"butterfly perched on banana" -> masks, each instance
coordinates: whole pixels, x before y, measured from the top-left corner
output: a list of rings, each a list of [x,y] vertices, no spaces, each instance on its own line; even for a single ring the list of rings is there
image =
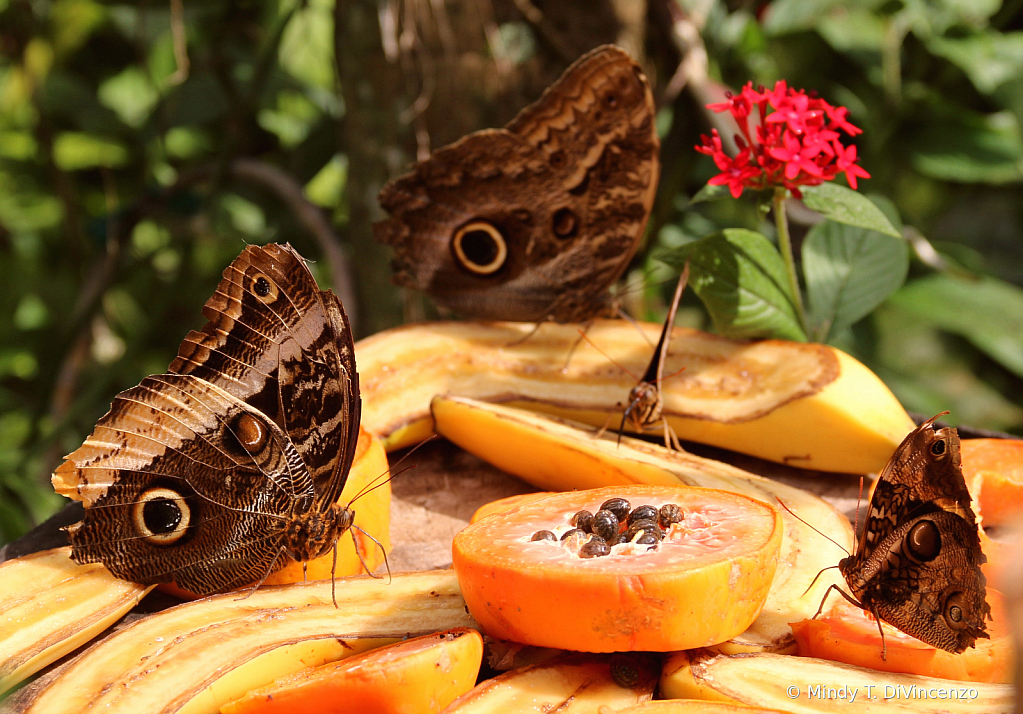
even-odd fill
[[[172,582],[201,596],[257,582],[292,559],[304,561],[326,554],[352,524],[354,511],[337,503],[356,451],[361,407],[353,338],[343,307],[333,292],[320,290],[301,256],[289,245],[248,246],[225,270],[216,291],[202,309],[208,324],[186,336],[166,374],[148,376],[137,386],[118,394],[87,440],[52,475],[56,492],[85,502],[85,519],[67,529],[75,562],[102,562],[115,576],[147,584]]]

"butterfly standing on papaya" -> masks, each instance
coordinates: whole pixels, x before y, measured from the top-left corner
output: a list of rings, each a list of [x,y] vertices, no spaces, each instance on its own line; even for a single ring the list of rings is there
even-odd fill
[[[379,203],[392,217],[373,226],[376,239],[394,248],[394,283],[426,292],[437,303],[464,317],[485,320],[576,322],[613,313],[609,288],[624,272],[639,246],[653,203],[659,172],[659,142],[654,123],[655,110],[651,90],[638,64],[625,51],[610,45],[595,49],[575,62],[535,103],[522,110],[505,128],[478,131],[438,150],[382,189]]]
[[[903,440],[880,475],[870,501],[868,515],[856,551],[838,564],[852,595],[831,584],[823,599],[835,589],[853,604],[929,645],[954,653],[962,653],[979,638],[988,638],[985,621],[991,619],[991,609],[986,599],[986,579],[979,565],[987,562],[980,545],[977,523],[961,468],[960,441],[956,429],[949,427],[935,429],[933,423],[947,411],[924,422]]]
[[[67,529],[77,563],[101,562],[117,577],[147,584],[172,582],[201,596],[257,582],[292,559],[306,561],[328,553],[355,518],[352,510],[337,503],[356,452],[361,406],[352,335],[342,304],[331,291],[321,291],[301,256],[289,245],[248,246],[225,270],[216,291],[202,310],[209,323],[186,336],[166,374],[151,376],[117,396],[88,439],[52,475],[56,492],[85,502],[85,519]]]

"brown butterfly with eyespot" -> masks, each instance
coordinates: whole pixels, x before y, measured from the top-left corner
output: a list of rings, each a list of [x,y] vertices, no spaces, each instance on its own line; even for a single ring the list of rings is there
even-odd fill
[[[838,566],[852,592],[851,596],[833,583],[827,590],[816,618],[833,588],[878,620],[882,620],[928,644],[953,653],[961,653],[979,638],[988,638],[985,621],[991,619],[991,609],[986,599],[986,579],[979,566],[987,561],[981,549],[976,519],[961,469],[960,442],[956,428],[933,428],[934,421],[948,412],[941,413],[921,424],[904,439],[878,478],[870,501],[868,516],[855,553],[843,559]]]
[[[550,319],[559,322],[583,321],[612,311],[609,287],[622,275],[639,246],[653,202],[659,171],[659,142],[654,123],[655,110],[651,90],[638,64],[625,51],[610,45],[595,49],[575,62],[535,103],[522,110],[505,128],[478,131],[442,148],[382,189],[379,202],[392,217],[374,225],[375,239],[394,248],[394,283],[426,292],[437,303],[467,318],[536,322]]]
[[[289,245],[248,246],[230,265],[202,312],[210,322],[185,337],[167,374],[151,376],[117,396],[88,439],[52,475],[56,492],[85,502],[85,519],[67,529],[74,559],[78,563],[101,562],[117,577],[147,584],[172,582],[201,596],[258,582],[291,559],[305,561],[328,553],[339,536],[351,527],[355,513],[337,503],[356,452],[361,408],[352,334],[342,304],[332,292],[320,290],[301,256]]]

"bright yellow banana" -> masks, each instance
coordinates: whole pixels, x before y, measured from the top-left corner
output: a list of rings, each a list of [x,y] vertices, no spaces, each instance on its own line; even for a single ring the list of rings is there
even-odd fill
[[[136,714],[151,712],[217,712],[220,706],[283,675],[401,639],[406,636],[476,625],[466,612],[453,570],[396,575],[391,582],[361,576],[336,580],[337,609],[332,602],[330,580],[259,589],[250,594],[234,592],[180,605],[136,622],[98,642],[44,683],[30,685],[18,712],[56,714],[98,710]]]
[[[674,329],[662,390],[665,415],[680,438],[706,443],[805,468],[856,473],[879,471],[914,424],[892,394],[874,374],[850,356],[828,346],[781,341],[737,342],[693,330]],[[576,325],[543,324],[530,336],[531,325],[454,322],[411,325],[380,333],[359,342],[356,347],[364,403],[363,424],[382,437],[390,450],[416,442],[433,431],[427,406],[434,395],[459,395],[495,402],[512,403],[599,426],[620,421],[622,405],[636,380],[616,364],[637,375],[643,373],[661,329],[659,325],[641,325],[646,337],[628,322],[602,319],[591,324],[584,342]],[[578,342],[578,346],[564,369],[570,351]]]
[[[624,484],[688,485],[737,492],[777,506],[780,498],[802,521],[781,508],[785,527],[776,574],[761,615],[745,633],[715,648],[725,652],[762,651],[795,652],[795,642],[789,623],[813,616],[828,585],[839,582],[836,569],[820,571],[835,565],[844,554],[840,548],[828,542],[821,532],[850,550],[854,541],[849,521],[823,500],[807,492],[722,463],[625,437],[619,446],[612,434],[597,438],[591,428],[518,409],[461,398],[435,398],[432,409],[438,432],[464,449],[543,490],[561,491]],[[816,585],[806,592],[816,577]]]
[[[1015,711],[1013,685],[954,681],[913,675],[884,672],[817,659],[761,653],[729,656],[719,656],[707,649],[676,653],[665,661],[660,682],[660,695],[667,698],[688,698],[727,701],[779,709],[796,714],[811,714],[837,712],[853,714],[904,712],[963,714],[1009,714]]]
[[[152,588],[116,579],[101,564],[77,565],[70,560],[70,548],[66,547],[38,553],[4,562],[0,569],[0,693],[89,641],[129,611]]]

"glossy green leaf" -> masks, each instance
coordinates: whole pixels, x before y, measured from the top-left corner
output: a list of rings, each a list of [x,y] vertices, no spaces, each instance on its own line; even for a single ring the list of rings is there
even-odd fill
[[[1002,365],[1019,376],[1023,376],[1023,289],[989,276],[979,276],[973,279],[940,273],[910,283],[891,297],[891,304],[936,327],[961,335]]]
[[[1023,181],[1023,140],[1016,117],[1011,112],[1001,112],[990,115],[963,114],[932,125],[917,134],[909,145],[914,166],[922,173],[933,178],[968,183],[1003,184]]]
[[[799,323],[788,286],[783,261],[775,246],[761,234],[743,229],[728,229],[682,246],[662,256],[661,260],[679,269],[689,260],[691,273],[689,284],[705,305],[713,320],[717,333],[736,339],[771,337],[805,341],[806,337]]]
[[[1023,32],[1000,33],[989,31],[962,38],[934,37],[928,41],[927,48],[932,52],[947,59],[964,71],[979,91],[990,94],[1000,85],[1023,74]]]
[[[817,186],[807,186],[802,188],[803,197],[802,201],[807,206],[835,222],[884,233],[899,238],[898,232],[880,209],[862,194],[843,186],[832,183],[825,183]]]
[[[907,245],[902,239],[852,226],[826,221],[811,228],[803,243],[802,255],[807,294],[808,316],[814,339],[825,341],[867,315],[902,285],[905,280],[909,265]]]

